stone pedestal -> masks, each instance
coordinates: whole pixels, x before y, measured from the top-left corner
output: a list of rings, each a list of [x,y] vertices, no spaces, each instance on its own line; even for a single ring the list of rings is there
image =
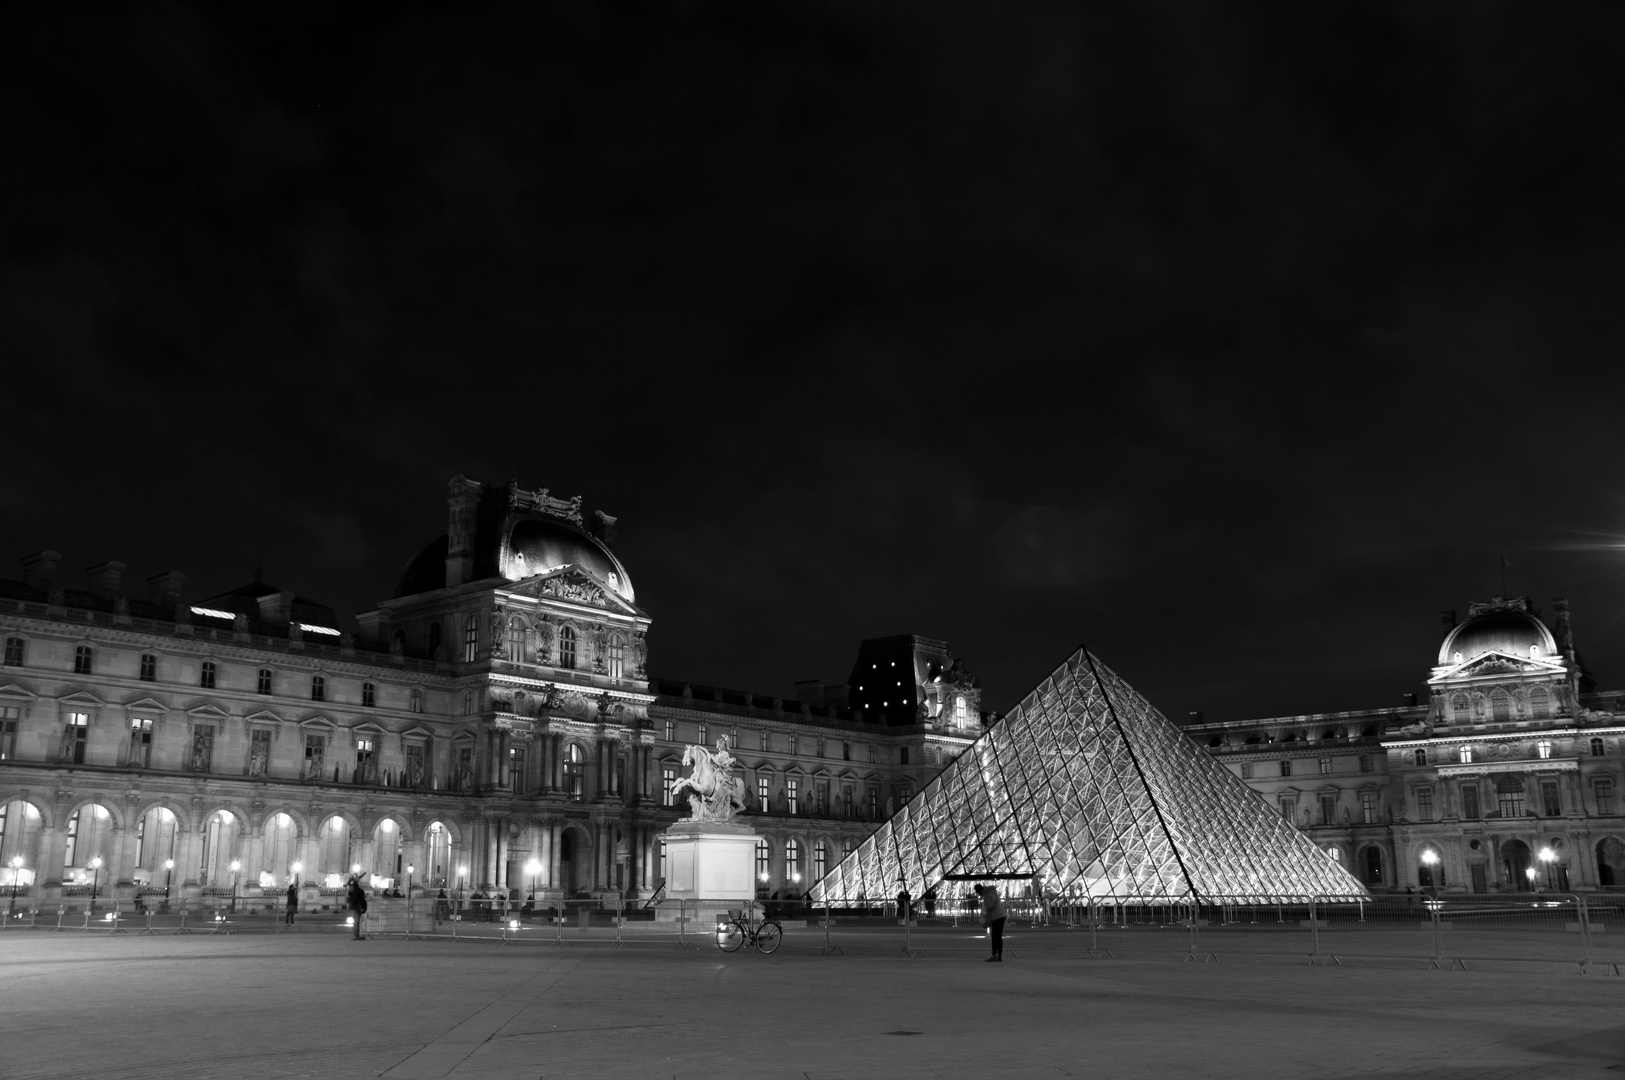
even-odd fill
[[[678,822],[666,830],[666,902],[657,908],[657,921],[674,921],[682,911],[690,920],[689,932],[710,932],[719,914],[755,898],[754,864],[757,833],[752,827],[738,822]]]

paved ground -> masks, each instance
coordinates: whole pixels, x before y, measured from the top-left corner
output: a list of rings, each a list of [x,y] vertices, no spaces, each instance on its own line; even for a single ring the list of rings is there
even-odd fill
[[[677,949],[668,936],[614,949],[603,934],[567,936],[565,948],[548,947],[548,931],[525,932],[523,943],[351,940],[330,922],[306,919],[297,933],[176,937],[0,932],[0,1077],[195,1078],[314,1077],[463,1078],[648,1077],[851,1078],[1260,1077],[1600,1078],[1625,1076],[1625,977],[1579,974],[1577,964],[1473,962],[1471,970],[1428,970],[1424,960],[1363,957],[1344,967],[1307,966],[1287,937],[1217,937],[1218,962],[1181,963],[1187,937],[1177,931],[1107,934],[1119,960],[1087,958],[1079,932],[1015,932],[1006,964],[986,964],[975,933],[938,927],[913,938],[927,955],[904,958],[893,928],[842,929],[843,956],[820,956],[821,931],[795,930],[774,956]]]

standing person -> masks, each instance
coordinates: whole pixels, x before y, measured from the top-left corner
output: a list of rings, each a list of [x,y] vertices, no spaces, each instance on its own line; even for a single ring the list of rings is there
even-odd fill
[[[434,907],[434,921],[437,926],[450,917],[450,907],[447,892],[443,887],[438,893]]]
[[[1003,932],[1006,919],[1006,912],[995,885],[975,885],[975,890],[981,899],[983,924],[989,928],[991,937],[991,953],[986,962],[1002,962]]]
[[[298,902],[298,888],[296,884],[290,883],[286,892],[286,902],[285,923],[289,926],[293,925]]]
[[[935,915],[936,897],[935,887],[934,885],[927,888],[922,897],[925,913],[927,919],[934,919]]]
[[[367,909],[367,899],[364,891],[356,878],[352,877],[347,888],[347,901],[353,915],[354,925],[353,939],[358,941],[362,939],[361,928],[362,919]]]
[[[903,880],[899,878],[900,890],[897,896],[897,908],[900,921],[905,924],[909,921],[910,913],[910,907],[912,898]]]

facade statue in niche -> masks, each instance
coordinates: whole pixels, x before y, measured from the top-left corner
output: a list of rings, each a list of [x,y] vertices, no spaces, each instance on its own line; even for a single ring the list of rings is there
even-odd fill
[[[473,764],[473,752],[471,747],[464,747],[459,750],[458,777],[458,791],[471,791],[474,785]]]
[[[202,773],[209,772],[212,757],[213,729],[209,727],[198,727],[194,733],[190,762],[192,771]]]
[[[632,670],[634,676],[641,678],[646,676],[647,646],[645,640],[645,636],[641,631],[634,635],[631,650]]]
[[[535,632],[536,662],[544,664],[551,664],[553,651],[553,629],[550,618],[544,617],[536,623]]]
[[[410,746],[407,750],[407,783],[414,788],[419,788],[423,786],[425,770],[423,748],[418,746]]]
[[[68,762],[72,760],[76,730],[72,723],[64,726],[59,744],[58,757],[59,762]]]
[[[307,739],[306,748],[306,780],[318,780],[322,777],[324,770],[325,738]]]
[[[268,769],[268,755],[269,747],[266,742],[259,740],[254,740],[251,745],[249,765],[249,776],[254,777],[266,776]]]
[[[739,764],[729,751],[729,739],[725,734],[717,739],[715,752],[709,751],[702,745],[692,744],[685,746],[683,764],[693,766],[690,776],[678,779],[672,789],[672,800],[685,791],[692,792],[690,815],[683,820],[701,822],[727,822],[746,808],[744,782],[737,774]]]

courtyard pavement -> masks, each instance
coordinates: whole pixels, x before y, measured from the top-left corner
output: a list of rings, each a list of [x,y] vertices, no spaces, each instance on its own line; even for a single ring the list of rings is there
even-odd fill
[[[792,929],[778,954],[721,954],[707,938],[681,950],[670,935],[643,937],[617,948],[606,932],[574,932],[555,948],[551,929],[521,933],[519,942],[374,939],[356,942],[331,918],[303,917],[295,933],[174,936],[0,932],[0,1078],[182,1078],[341,1077],[432,1078],[737,1077],[793,1080],[1083,1077],[1572,1078],[1625,1076],[1625,976],[1579,973],[1578,964],[1472,962],[1467,970],[1429,970],[1425,958],[1370,956],[1346,966],[1311,966],[1294,947],[1219,947],[1213,962],[1185,962],[1184,934],[1101,935],[1121,958],[1089,959],[1086,932],[1018,929],[1011,932],[1005,964],[984,964],[985,946],[972,928],[930,927],[911,938],[924,955],[904,956],[896,925],[841,929],[839,955],[821,955],[822,930]]]

